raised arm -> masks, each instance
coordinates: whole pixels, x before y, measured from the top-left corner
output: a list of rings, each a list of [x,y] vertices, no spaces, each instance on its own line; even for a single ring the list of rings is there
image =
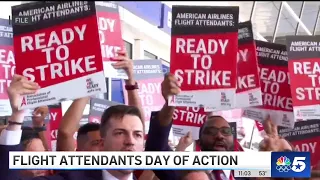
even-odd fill
[[[89,100],[89,97],[84,97],[86,98],[75,99],[64,115],[61,122],[59,126],[57,138],[57,151],[74,151],[76,147],[75,146],[74,134],[78,131],[80,121],[83,115],[83,112]]]
[[[128,79],[126,80],[125,81],[126,90],[128,99],[128,105],[138,107],[142,115],[143,119],[145,116],[144,115],[144,111],[142,108],[142,106],[140,98],[138,94],[137,87],[137,83],[134,78],[133,67],[133,60],[129,58],[126,52],[127,51],[119,51],[117,56],[113,59],[120,61],[118,62],[113,64],[113,67],[116,69],[124,69],[126,72],[128,76]],[[144,123],[144,119],[143,120]]]
[[[148,151],[172,151],[168,143],[169,134],[171,129],[172,123],[172,119],[175,108],[168,106],[168,97],[171,95],[177,95],[180,91],[178,83],[172,74],[168,74],[165,78],[161,85],[162,89],[162,94],[166,102],[163,107],[159,112],[153,112],[151,116],[150,122],[150,126],[145,150]],[[177,171],[171,171],[166,170],[162,171],[154,171],[155,175],[160,179],[167,179],[174,180],[178,179],[178,175]]]
[[[37,132],[43,144],[46,151],[50,151],[49,145],[49,141],[48,141],[46,132],[45,123],[44,124],[45,119],[48,115],[49,114],[49,110],[48,106],[41,106],[43,107],[39,107],[34,110],[32,120],[33,125],[33,129]]]
[[[162,94],[166,102],[163,107],[159,112],[154,112],[151,114],[150,125],[148,136],[148,138],[146,142],[146,151],[169,151],[173,150],[169,147],[168,143],[168,139],[172,124],[172,119],[175,108],[176,107],[172,107],[168,106],[168,97],[171,95],[175,95],[179,93],[180,91],[178,84],[174,76],[170,74],[168,74],[165,78],[161,85],[162,89]]]

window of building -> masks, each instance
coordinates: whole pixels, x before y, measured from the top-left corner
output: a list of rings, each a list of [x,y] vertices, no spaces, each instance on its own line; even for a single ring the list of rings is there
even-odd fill
[[[145,59],[157,59],[159,58],[155,55],[147,51],[144,51],[144,55]]]
[[[124,41],[125,43],[125,47],[128,55],[131,60],[133,56],[133,47],[131,43],[126,41]]]

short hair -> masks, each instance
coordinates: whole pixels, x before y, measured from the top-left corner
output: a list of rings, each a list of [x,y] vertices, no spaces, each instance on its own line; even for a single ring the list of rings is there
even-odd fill
[[[83,125],[78,129],[77,136],[78,137],[82,135],[86,135],[90,132],[95,131],[99,131],[100,129],[100,124],[91,122],[87,123]]]
[[[36,139],[40,139],[40,137],[38,133],[39,132],[36,132],[33,128],[24,126],[24,127],[21,128],[22,132],[22,137],[21,135],[20,143],[22,144],[23,150],[27,150],[26,149],[28,146],[32,141],[32,140]]]
[[[104,137],[106,134],[105,130],[106,128],[109,124],[111,118],[121,119],[126,115],[131,115],[139,117],[141,119],[141,123],[144,124],[142,121],[142,118],[140,110],[136,107],[135,106],[121,105],[114,105],[116,106],[111,106],[103,112],[101,119],[101,123],[100,130],[101,137]]]
[[[212,116],[207,116],[207,120],[217,118],[219,118],[226,119],[221,116],[217,115],[210,115]],[[199,140],[201,138],[202,132],[207,121],[205,121],[202,125],[199,130]]]
[[[203,170],[182,170],[184,171],[180,171],[180,179],[183,180],[190,174],[194,172],[203,172],[207,175],[210,180],[213,180],[212,174],[207,171]]]

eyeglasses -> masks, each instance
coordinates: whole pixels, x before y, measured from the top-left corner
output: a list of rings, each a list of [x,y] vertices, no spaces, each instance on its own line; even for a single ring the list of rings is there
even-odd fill
[[[207,127],[209,128],[205,128],[203,132],[203,134],[207,135],[216,136],[219,132],[224,136],[228,136],[232,135],[232,128],[230,127],[224,127],[220,128],[212,127]]]

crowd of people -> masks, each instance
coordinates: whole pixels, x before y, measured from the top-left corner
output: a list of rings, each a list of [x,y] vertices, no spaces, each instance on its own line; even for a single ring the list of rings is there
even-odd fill
[[[57,151],[173,151],[168,141],[170,131],[172,124],[172,118],[175,107],[168,106],[167,100],[170,95],[177,95],[180,91],[178,82],[172,74],[167,74],[162,83],[162,95],[166,102],[160,111],[151,113],[150,125],[149,132],[145,132],[144,116],[137,90],[136,82],[133,75],[133,65],[132,60],[128,58],[125,52],[120,52],[117,57],[119,61],[112,66],[117,69],[125,69],[129,77],[125,82],[129,102],[128,105],[118,105],[112,106],[105,110],[101,118],[101,123],[87,123],[79,128],[79,124],[82,117],[86,105],[91,97],[86,97],[74,100],[69,108],[64,115],[61,122],[58,130],[57,143]],[[21,171],[9,169],[9,151],[50,151],[45,133],[46,129],[44,121],[49,112],[49,108],[45,106],[36,108],[33,113],[33,127],[23,127],[24,111],[18,109],[18,103],[21,95],[34,94],[40,88],[37,83],[29,81],[26,77],[16,74],[13,78],[10,86],[8,89],[8,94],[12,110],[12,114],[8,121],[8,125],[1,128],[0,143],[0,180],[7,180],[124,180],[213,180],[222,180],[227,179],[232,180],[249,179],[247,178],[235,178],[232,171],[222,170],[207,171],[191,170],[185,171],[163,170],[157,170],[153,171],[149,170],[138,171],[132,170],[72,170],[55,171],[43,170],[27,170]],[[220,116],[212,116],[208,115],[207,119],[200,129],[199,138],[199,144],[202,151],[234,151],[233,145],[234,140],[231,128],[227,120]],[[283,138],[279,137],[276,127],[269,118],[264,121],[264,128],[267,135],[260,144],[260,151],[294,151],[293,146]],[[178,145],[176,146],[175,151],[185,151],[187,147],[191,145],[193,141],[189,132],[186,136],[181,138]],[[76,146],[73,136],[77,132]],[[314,171],[312,175],[317,176],[317,171]],[[145,140],[145,134],[149,135]],[[271,178],[260,178],[266,180]]]

